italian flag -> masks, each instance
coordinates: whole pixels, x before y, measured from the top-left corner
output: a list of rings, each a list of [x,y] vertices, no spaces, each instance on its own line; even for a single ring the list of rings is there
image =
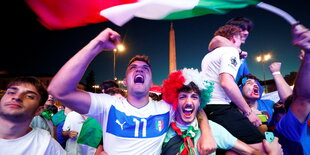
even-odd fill
[[[108,20],[119,26],[121,26],[130,20],[135,17],[153,20],[172,20],[189,18],[209,14],[224,14],[233,9],[237,9],[246,7],[250,5],[255,5],[259,2],[255,0],[25,0],[29,7],[37,14],[39,22],[50,30],[56,30],[65,29],[88,25],[88,24],[104,22]]]
[[[250,5],[255,5],[259,3],[259,1],[253,0],[140,0],[135,3],[120,5],[108,8],[101,11],[100,14],[115,24],[121,26],[127,22],[131,19],[135,17],[153,20],[171,20],[182,19],[200,16],[208,14],[224,14],[233,9],[237,9],[246,7]]]
[[[115,6],[133,3],[137,3],[137,0],[25,0],[25,2],[33,11],[37,16],[38,21],[44,26],[50,30],[60,30],[78,27],[83,26],[90,24],[98,23],[107,21],[109,20],[100,15],[100,11]]]

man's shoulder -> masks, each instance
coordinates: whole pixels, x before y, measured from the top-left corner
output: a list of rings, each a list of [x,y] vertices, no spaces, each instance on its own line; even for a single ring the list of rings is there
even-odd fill
[[[148,107],[148,109],[153,109],[151,110],[155,113],[165,113],[171,111],[169,112],[174,112],[172,105],[168,103],[163,100],[158,101],[150,100]]]
[[[150,100],[150,103],[153,104],[161,106],[168,107],[168,108],[172,107],[172,105],[163,100],[158,101]]]
[[[36,154],[45,154],[46,150],[49,145],[51,140],[53,139],[48,131],[38,128],[32,128],[32,130],[30,132],[23,136],[15,139],[9,140],[4,141],[1,146],[4,146],[4,148],[1,148],[1,153],[6,152],[10,154]],[[17,150],[13,150],[16,148],[18,148]],[[19,144],[23,144],[24,145],[19,145]]]
[[[220,55],[238,55],[239,53],[238,54],[238,49],[233,47],[225,46],[221,47],[219,47],[209,52],[205,55],[204,59],[211,57],[215,57],[217,58],[222,56]]]
[[[234,47],[226,46],[221,46],[223,47],[219,47],[213,50],[212,53],[214,51],[227,52],[231,53],[232,52],[237,52],[238,54],[238,49]]]
[[[56,151],[56,150],[60,150],[61,151],[59,152],[63,152],[63,150],[60,144],[53,138],[52,137],[48,131],[43,129],[38,128],[34,128],[33,130],[35,138],[36,137],[38,137],[38,142],[43,144],[47,142],[47,147],[48,145],[47,149],[48,151],[48,148],[52,147],[54,149],[52,150],[58,152],[60,151]]]
[[[45,129],[37,128],[33,128],[33,131],[31,131],[35,134],[33,135],[39,135],[41,137],[51,137],[50,133],[46,130]]]
[[[62,147],[56,140],[52,138],[50,141],[50,142],[47,148],[46,149],[45,154],[48,155],[66,155],[66,152]]]
[[[122,100],[122,99],[115,96],[112,96],[108,94],[100,93],[99,94],[97,93],[88,92],[90,95],[91,99],[91,103],[94,103],[105,102],[103,103],[108,104],[114,101],[121,100]]]

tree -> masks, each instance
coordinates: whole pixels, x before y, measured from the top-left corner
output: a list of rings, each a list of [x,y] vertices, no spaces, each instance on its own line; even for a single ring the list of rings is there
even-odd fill
[[[93,70],[91,70],[87,76],[86,79],[86,91],[94,92],[94,88],[93,87],[95,84],[95,74]]]

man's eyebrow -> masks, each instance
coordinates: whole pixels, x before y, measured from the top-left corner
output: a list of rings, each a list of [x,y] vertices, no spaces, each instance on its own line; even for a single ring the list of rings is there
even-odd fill
[[[38,96],[40,95],[36,92],[31,90],[26,90],[26,93],[34,94]],[[11,89],[12,90],[16,91],[19,89],[17,87],[13,86],[9,87],[7,90]]]
[[[144,65],[143,66],[143,67],[152,68],[148,65],[146,64]]]
[[[27,90],[26,93],[35,94],[36,96],[40,96],[39,95],[37,92],[29,90]]]
[[[8,90],[10,89],[14,90],[18,90],[18,88],[13,86],[10,87],[6,89]]]

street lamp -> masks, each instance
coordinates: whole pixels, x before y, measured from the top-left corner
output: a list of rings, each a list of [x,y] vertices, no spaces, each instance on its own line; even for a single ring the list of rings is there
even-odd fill
[[[116,56],[117,52],[123,52],[125,50],[125,46],[122,44],[118,44],[114,50],[113,51],[113,77],[114,81],[117,81],[116,72]]]
[[[93,85],[92,87],[94,88],[95,92],[96,93],[97,93],[96,90],[101,86],[97,85]]]
[[[262,62],[262,66],[264,81],[264,92],[266,93],[268,92],[267,89],[268,88],[266,84],[266,77],[265,66],[265,62],[266,62],[271,59],[271,54],[269,53],[265,54],[260,54],[260,55],[256,57],[257,62]]]

